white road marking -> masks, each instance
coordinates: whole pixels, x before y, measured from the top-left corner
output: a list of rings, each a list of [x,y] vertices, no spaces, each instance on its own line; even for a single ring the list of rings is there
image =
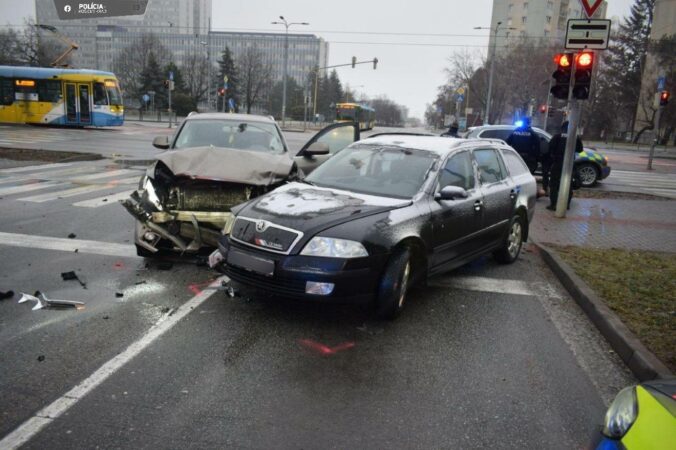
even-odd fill
[[[464,276],[460,277],[452,276],[439,277],[429,280],[429,285],[436,287],[447,287],[466,290],[504,294],[535,296],[536,294],[527,282],[519,280],[499,279],[483,277],[474,277]]]
[[[63,167],[70,166],[74,163],[55,163],[51,164],[28,166],[20,167],[0,170],[0,174],[9,173],[13,173],[28,172],[34,170],[47,170],[53,168]]]
[[[20,447],[36,435],[45,427],[61,416],[88,394],[105,381],[149,346],[160,337],[170,330],[180,321],[218,291],[206,289],[182,305],[173,313],[168,313],[152,326],[145,335],[131,345],[125,350],[104,364],[90,376],[58,399],[39,411],[32,417],[0,441],[0,448],[15,449]],[[212,283],[211,287],[219,286],[226,277],[222,277]]]
[[[96,179],[132,174],[138,174],[137,181],[141,176],[141,172],[133,170],[125,169],[122,169],[105,172],[97,173],[89,175],[75,177],[70,180],[75,183],[81,181],[92,180]]]
[[[20,201],[24,201],[37,203],[41,203],[58,199],[70,197],[88,193],[96,192],[108,189],[112,189],[119,185],[133,184],[138,182],[138,177],[133,177],[101,185],[102,184],[78,187],[61,191],[47,193],[18,199]]]
[[[108,256],[137,258],[135,247],[133,245],[87,240],[72,239],[12,233],[0,232],[0,245],[25,248],[73,252],[77,249],[79,253],[84,253]]]
[[[29,184],[4,188],[0,188],[0,196],[6,195],[10,195],[28,192],[34,191],[57,186],[64,186],[68,184],[67,182],[35,182]]]
[[[130,190],[117,193],[112,195],[100,197],[88,200],[78,202],[73,204],[73,206],[82,207],[95,208],[99,207],[118,203],[120,200],[124,200],[128,198],[134,190]]]

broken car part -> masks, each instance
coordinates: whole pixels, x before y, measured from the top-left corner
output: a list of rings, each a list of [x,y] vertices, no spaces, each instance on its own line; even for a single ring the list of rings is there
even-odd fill
[[[36,305],[31,309],[35,311],[46,308],[74,308],[78,310],[84,309],[85,305],[83,302],[64,300],[50,299],[44,294],[38,291],[34,296],[28,294],[22,293],[18,303],[24,303],[30,301],[36,302]]]

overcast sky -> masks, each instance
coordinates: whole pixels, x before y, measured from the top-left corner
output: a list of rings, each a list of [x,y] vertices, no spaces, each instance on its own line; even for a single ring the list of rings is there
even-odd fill
[[[485,52],[488,41],[488,32],[473,30],[475,26],[490,26],[492,0],[420,0],[415,2],[398,0],[341,0],[333,2],[298,0],[213,0],[212,28],[223,30],[252,29],[264,31],[283,31],[283,26],[276,27],[269,23],[282,15],[292,22],[309,22],[310,26],[292,27],[292,31],[315,33],[330,42],[329,61],[330,65],[349,63],[353,55],[361,60],[379,59],[378,69],[374,71],[371,64],[338,69],[341,80],[350,85],[352,91],[363,92],[370,97],[385,95],[409,108],[411,116],[422,117],[426,104],[434,100],[437,87],[445,82],[443,72],[448,56],[454,51],[468,48],[472,51]],[[23,17],[34,15],[34,2],[26,0],[0,0],[0,21],[15,24],[21,23]],[[633,0],[609,0],[608,17],[627,15]],[[421,36],[412,34],[447,35],[443,36]]]

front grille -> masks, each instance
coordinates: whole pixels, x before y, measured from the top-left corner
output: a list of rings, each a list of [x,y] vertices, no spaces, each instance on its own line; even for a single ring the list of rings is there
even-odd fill
[[[247,270],[225,264],[225,274],[235,281],[253,288],[256,288],[280,295],[296,296],[305,294],[305,282],[303,281],[281,278],[272,278],[247,271]]]
[[[302,233],[264,221],[260,221],[243,217],[237,217],[231,231],[231,236],[235,241],[268,251],[284,254],[289,254],[295,243],[302,237]],[[264,224],[264,228],[261,232],[256,226],[260,224]]]
[[[191,185],[185,184],[181,186],[175,186],[170,189],[166,205],[168,210],[197,211],[229,211],[231,207],[247,201],[251,196],[251,188],[245,185],[230,183],[215,183],[208,185],[203,184],[197,185]]]

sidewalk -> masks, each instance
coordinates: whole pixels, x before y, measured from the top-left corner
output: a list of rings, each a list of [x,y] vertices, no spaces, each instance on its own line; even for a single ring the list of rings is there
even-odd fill
[[[530,227],[530,235],[535,242],[546,244],[570,245],[599,248],[616,248],[670,252],[676,253],[676,201],[607,199],[574,199],[565,219],[556,218],[553,212],[546,209],[549,200],[542,198],[537,201],[536,212]]]

